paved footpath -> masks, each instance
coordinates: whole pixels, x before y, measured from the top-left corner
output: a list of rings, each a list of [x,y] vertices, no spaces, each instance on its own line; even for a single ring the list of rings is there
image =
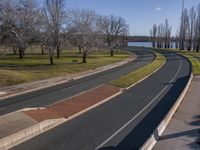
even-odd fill
[[[17,112],[13,113],[3,116],[0,117],[0,139],[15,133],[26,128],[34,125],[38,123],[38,122],[29,116],[22,112]]]
[[[200,76],[195,76],[189,89],[184,99],[179,108],[172,119],[158,142],[153,149],[154,150],[193,150],[200,149],[200,144],[196,144],[199,142],[200,138]]]

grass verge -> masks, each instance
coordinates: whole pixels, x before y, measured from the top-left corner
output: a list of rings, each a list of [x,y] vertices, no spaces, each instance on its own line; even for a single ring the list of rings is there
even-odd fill
[[[194,57],[194,54],[190,54],[189,52],[180,52],[178,53],[184,56],[189,59],[192,65],[192,71],[194,75],[200,75],[200,61],[198,60]]]
[[[121,78],[111,81],[110,84],[121,88],[126,88],[132,85],[142,79],[150,74],[158,68],[162,66],[165,62],[166,60],[164,56],[160,54],[155,52],[156,56],[155,60],[149,64],[135,71],[121,77]]]
[[[2,87],[14,85],[18,84],[23,83],[56,77],[69,75],[70,74],[81,72],[89,70],[92,70],[98,67],[106,65],[124,60],[130,57],[130,53],[123,51],[116,51],[115,56],[111,58],[109,51],[98,51],[89,55],[87,59],[87,63],[85,64],[81,63],[82,61],[82,54],[79,54],[73,51],[68,51],[68,53],[62,55],[60,59],[54,59],[55,65],[51,66],[52,65],[47,65],[49,64],[49,60],[48,55],[30,54],[26,55],[26,58],[21,60],[17,56],[13,55],[5,55],[0,57],[0,87]],[[77,60],[77,62],[73,62],[73,60]]]
[[[183,51],[178,50],[174,49],[166,49],[168,50],[176,52],[181,55],[187,58],[188,58],[192,65],[192,73],[195,75],[200,75],[200,61],[196,58],[200,58],[200,53],[195,52]],[[163,50],[165,50],[164,48]]]

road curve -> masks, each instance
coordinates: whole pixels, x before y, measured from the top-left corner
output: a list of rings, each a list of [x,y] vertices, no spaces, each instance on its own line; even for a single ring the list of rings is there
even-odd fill
[[[161,69],[139,84],[108,102],[78,117],[55,128],[13,148],[13,149],[18,150],[34,149],[40,150],[44,149],[53,150],[94,150],[128,150],[139,149],[148,138],[174,103],[186,85],[191,72],[191,67],[189,61],[183,57],[173,52],[163,51],[159,51],[167,58],[167,62]]]
[[[71,82],[58,85],[40,90],[29,93],[24,94],[10,98],[2,100],[0,100],[0,115],[2,115],[21,109],[25,108],[40,107],[44,107],[70,97],[77,94],[90,89],[96,87],[109,81],[117,78],[121,76],[137,69],[146,65],[152,61],[155,57],[153,53],[146,51],[142,50],[138,50],[138,48],[131,48],[131,50],[130,51],[134,53],[138,56],[135,60],[121,66],[90,76],[76,80]]]

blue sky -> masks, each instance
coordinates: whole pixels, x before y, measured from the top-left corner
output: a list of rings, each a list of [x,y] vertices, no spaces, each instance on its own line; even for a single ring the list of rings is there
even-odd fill
[[[115,15],[120,16],[126,19],[127,22],[130,26],[130,34],[133,35],[149,35],[149,31],[151,26],[156,23],[157,24],[162,23],[167,18],[169,19],[169,23],[172,24],[173,28],[173,34],[175,34],[180,22],[181,7],[182,0],[67,0],[67,7],[70,8],[75,8],[90,9],[94,10],[98,13],[104,15],[111,15],[111,14]],[[189,8],[194,5],[195,5],[196,7],[200,0],[185,0],[185,7]]]

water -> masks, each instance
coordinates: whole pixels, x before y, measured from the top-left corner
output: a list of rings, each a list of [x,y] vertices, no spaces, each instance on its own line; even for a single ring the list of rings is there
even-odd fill
[[[150,42],[128,42],[128,46],[132,46],[145,47],[152,47],[152,43]],[[173,42],[173,48],[175,48],[175,42]]]
[[[150,42],[128,42],[128,46],[133,46],[146,47],[152,47],[152,43]]]

